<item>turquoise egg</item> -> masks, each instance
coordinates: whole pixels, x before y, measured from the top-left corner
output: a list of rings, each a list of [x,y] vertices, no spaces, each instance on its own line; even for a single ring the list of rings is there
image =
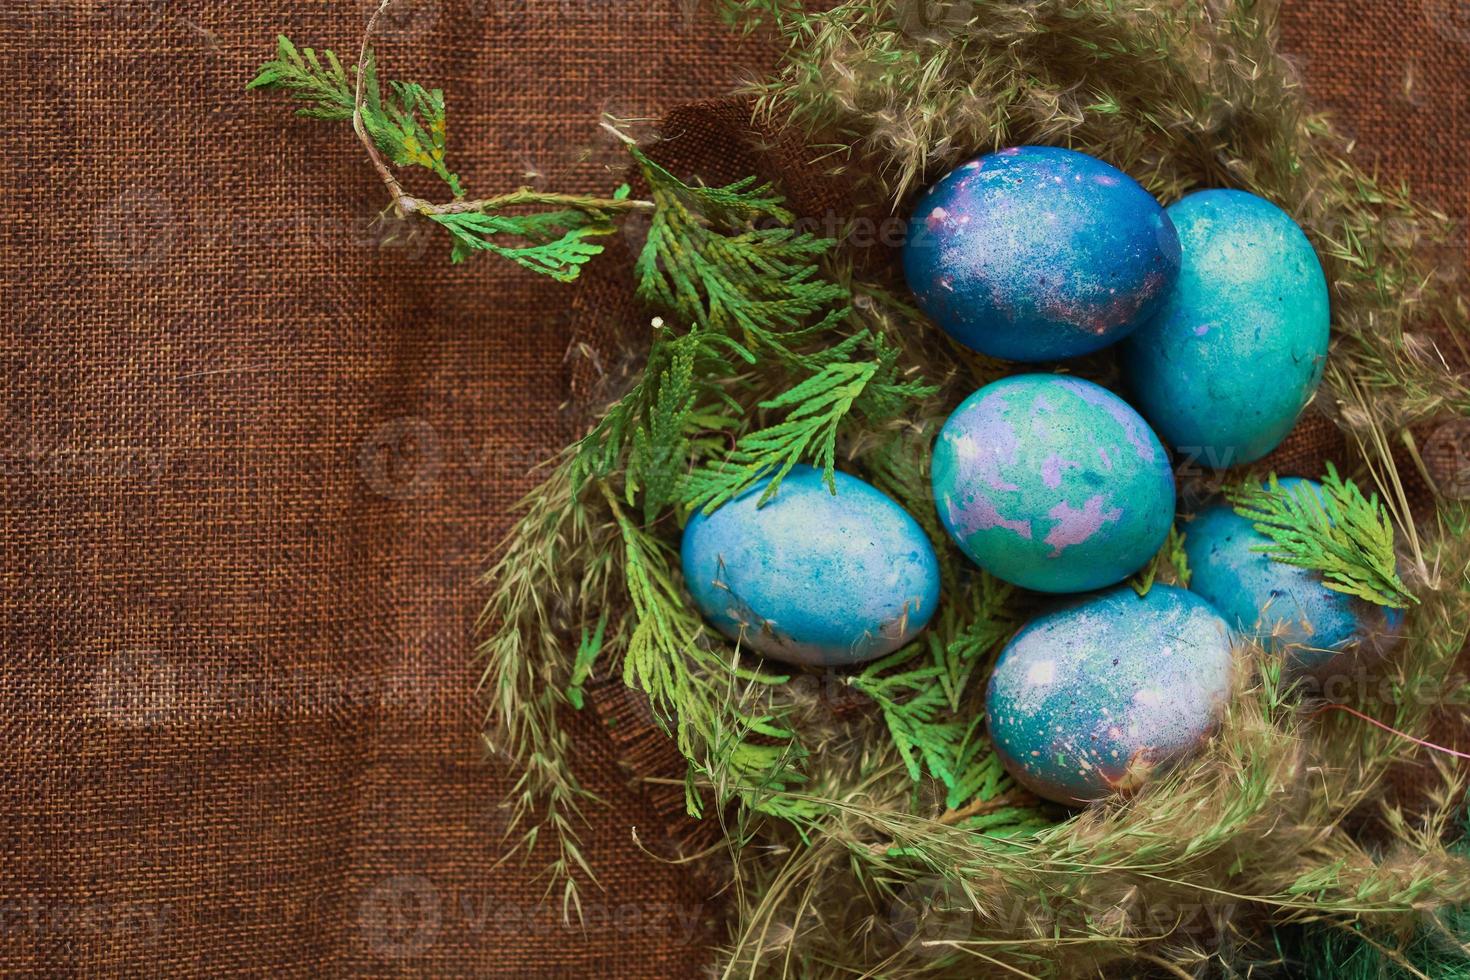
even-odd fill
[[[1032,374],[1008,377],[976,391],[953,412],[939,433],[933,452],[932,484],[939,514],[948,532],[971,560],[997,577],[1022,587],[1053,593],[1088,591],[1117,583],[1146,564],[1162,545],[1174,518],[1175,486],[1169,458],[1153,431],[1134,410],[1110,391],[1090,382],[1069,376]]]
[[[1188,754],[1208,738],[1230,693],[1233,653],[1228,626],[1202,598],[1176,588],[1156,584],[1143,598],[1126,586],[1031,621],[1002,651],[986,692],[990,736],[1005,767],[1018,782],[1043,798],[1075,806],[1138,788],[1158,767]]]
[[[1181,273],[1161,312],[1122,343],[1122,359],[1135,404],[1163,438],[1182,454],[1207,467],[1223,468],[1256,461],[1276,447],[1291,429],[1320,382],[1328,348],[1330,315],[1327,282],[1308,238],[1285,212],[1259,197],[1235,190],[1209,190],[1189,195],[1167,210],[1180,237],[1183,254]]]
[[[1060,147],[1021,145],[969,161],[937,182],[917,203],[902,254],[906,278],[921,308],[959,343],[992,356],[1030,362],[1073,357],[1101,349],[1121,339],[1158,310],[1179,271],[1181,245],[1160,203],[1127,174],[1094,157]]]
[[[891,653],[921,633],[938,606],[940,582],[938,562],[929,539],[917,522],[891,499],[864,481],[840,472],[835,474],[837,494],[831,493],[818,470],[798,465],[783,480],[776,495],[762,507],[756,506],[768,482],[764,481],[709,515],[695,514],[684,531],[681,558],[687,589],[706,618],[725,635],[772,658],[791,664],[838,666],[864,662]]]
[[[1234,628],[1286,657],[1293,668],[1312,673],[1343,664],[1343,658],[1359,654],[1372,658],[1387,652],[1397,640],[1404,614],[1325,587],[1322,573],[1276,561],[1254,549],[1272,544],[1269,539],[1227,505],[1204,508],[1185,528],[1185,550],[1191,570],[1190,589],[1209,601]],[[1290,478],[1279,481],[1284,488],[1311,487],[1320,494],[1320,485],[1310,480]]]

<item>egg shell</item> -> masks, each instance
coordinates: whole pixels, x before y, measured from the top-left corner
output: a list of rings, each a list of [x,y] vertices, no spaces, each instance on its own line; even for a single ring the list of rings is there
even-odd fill
[[[1175,485],[1167,452],[1142,418],[1115,394],[1093,383],[1068,376],[1031,374],[1007,377],[976,391],[953,412],[939,434],[933,452],[932,480],[938,512],[947,531],[973,562],[1001,579],[1026,588],[1055,593],[1087,591],[1115,584],[1142,567],[1160,548],[1174,519]]]
[[[764,481],[709,515],[697,514],[686,525],[680,558],[687,588],[705,617],[725,635],[772,658],[796,665],[837,666],[863,662],[891,653],[923,631],[938,606],[940,582],[938,563],[931,542],[917,522],[891,499],[862,480],[841,472],[835,473],[836,495],[830,492],[819,470],[797,465],[781,482],[777,494],[762,507],[756,506],[769,481]]]
[[[1190,195],[1167,209],[1183,245],[1183,267],[1159,315],[1132,334],[1120,348],[1133,402],[1167,442],[1202,465],[1219,469],[1251,462],[1271,452],[1290,431],[1319,384],[1327,355],[1330,326],[1328,287],[1320,263],[1306,236],[1285,212],[1262,198],[1236,190],[1207,190]]]
[[[998,756],[1015,779],[1040,797],[1076,806],[1138,788],[1158,766],[1183,757],[1204,742],[1212,731],[1231,690],[1232,650],[1228,626],[1202,598],[1177,588],[1156,584],[1143,598],[1126,586],[1031,621],[1003,650],[987,687],[987,725]]]
[[[1162,207],[1144,188],[1123,172],[1095,158],[1059,147],[1021,146],[980,157],[947,174],[919,199],[911,219],[902,259],[908,283],[923,311],[960,343],[991,356],[1030,363],[1078,356],[1112,345],[1156,312],[1177,276],[1180,263],[1179,240]]]
[[[1234,629],[1285,656],[1294,669],[1314,674],[1342,666],[1359,654],[1370,660],[1388,652],[1398,639],[1404,612],[1388,608],[1327,588],[1320,572],[1283,563],[1253,549],[1273,543],[1227,505],[1217,505],[1202,510],[1186,525],[1184,547],[1191,571],[1190,589],[1210,602]],[[1290,478],[1280,480],[1282,488],[1310,487],[1320,494],[1320,485],[1310,480]]]

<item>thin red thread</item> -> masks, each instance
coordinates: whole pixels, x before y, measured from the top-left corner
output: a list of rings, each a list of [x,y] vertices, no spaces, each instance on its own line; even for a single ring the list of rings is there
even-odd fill
[[[1332,710],[1338,710],[1346,712],[1383,730],[1401,738],[1427,748],[1462,759],[1470,760],[1470,754],[1465,753],[1418,738],[1393,728],[1357,710],[1345,705],[1333,703],[1323,705],[1310,714],[1315,716],[1325,711]]]

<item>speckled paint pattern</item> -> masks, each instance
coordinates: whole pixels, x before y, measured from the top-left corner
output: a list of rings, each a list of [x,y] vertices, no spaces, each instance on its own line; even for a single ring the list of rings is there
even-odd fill
[[[1010,583],[1045,592],[1081,592],[1117,583],[1145,564],[1161,547],[1174,518],[1175,485],[1168,455],[1143,418],[1117,396],[1092,382],[1067,376],[1033,374],[1008,377],[982,388],[960,405],[943,426],[933,450],[933,489],[940,518],[953,538],[974,563]]]
[[[939,566],[930,541],[916,521],[887,496],[856,477],[837,472],[835,497],[816,469],[798,465],[785,477],[776,496],[757,509],[766,481],[707,516],[698,513],[689,521],[682,540],[681,561],[688,590],[705,617],[724,634],[772,658],[795,664],[837,666],[863,662],[891,653],[923,630],[939,605]]]
[[[1138,788],[1157,767],[1191,752],[1209,736],[1230,693],[1232,652],[1228,626],[1203,599],[1180,589],[1157,584],[1142,598],[1126,586],[1032,621],[1002,651],[986,694],[990,736],[1006,768],[1022,785],[1047,799],[1075,806]]]
[[[1120,170],[1085,154],[1057,147],[1022,146],[977,158],[949,173],[920,198],[911,218],[903,259],[907,280],[921,308],[958,342],[994,357],[1031,362],[1078,356],[1114,344],[1156,311],[1179,273],[1179,240],[1162,207],[1142,186]]]
[[[1190,589],[1208,600],[1235,629],[1288,658],[1292,667],[1312,673],[1346,667],[1357,655],[1372,659],[1387,652],[1398,640],[1404,614],[1325,587],[1321,573],[1273,560],[1265,553],[1252,550],[1272,543],[1248,521],[1223,504],[1206,508],[1185,526],[1185,549],[1192,573]],[[1312,481],[1292,478],[1279,481],[1289,489],[1310,485],[1320,493],[1320,486]]]
[[[1122,358],[1133,401],[1169,444],[1207,466],[1222,468],[1251,462],[1267,454],[1287,435],[1320,382],[1328,348],[1330,317],[1327,284],[1317,257],[1304,233],[1285,212],[1259,197],[1235,190],[1210,190],[1189,195],[1168,209],[1183,246],[1183,268],[1159,315],[1123,343]]]

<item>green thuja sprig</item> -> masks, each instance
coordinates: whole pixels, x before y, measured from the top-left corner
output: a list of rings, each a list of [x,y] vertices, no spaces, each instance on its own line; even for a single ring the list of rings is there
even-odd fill
[[[744,690],[778,687],[790,677],[741,667],[705,641],[703,621],[683,598],[673,569],[677,559],[669,546],[630,520],[616,498],[603,488],[621,536],[630,625],[623,661],[623,677],[628,686],[646,692],[659,722],[670,727],[682,754],[690,761],[693,770],[708,777],[721,793],[720,805],[737,796],[754,809],[799,822],[809,816],[804,805],[783,794],[805,781],[798,766],[804,754],[781,709],[751,705]],[[687,803],[690,814],[699,817],[704,807],[690,780]]]
[[[591,676],[593,667],[603,649],[608,617],[605,610],[600,616],[595,631],[591,632],[584,626],[565,694],[567,702],[580,711],[585,705],[585,694],[583,686]]]
[[[953,779],[947,786],[945,805],[951,811],[957,810],[971,800],[991,801],[1001,795],[1008,787],[1010,781],[1002,763],[985,733],[983,715],[977,715],[970,724],[959,747],[955,761]],[[1005,819],[1011,819],[1013,815],[1007,814]]]
[[[970,680],[989,654],[1014,632],[1018,624],[1010,608],[1015,587],[981,571],[966,587],[963,599],[947,604],[930,636],[931,654],[944,668],[940,680],[952,711],[963,711],[963,699],[969,690]]]
[[[630,143],[629,149],[650,186],[655,205],[649,233],[635,264],[639,296],[680,323],[691,325],[683,335],[657,319],[645,374],[628,396],[612,407],[581,446],[580,472],[586,477],[605,477],[624,465],[627,502],[641,489],[646,519],[651,520],[665,506],[678,502],[711,510],[773,472],[767,500],[791,466],[806,458],[823,468],[832,486],[837,433],[854,411],[871,423],[892,418],[935,389],[899,376],[899,351],[865,329],[823,344],[821,338],[849,320],[849,287],[824,275],[820,263],[836,243],[781,226],[754,227],[755,220],[790,223],[795,219],[771,186],[748,179],[715,188],[683,182]],[[812,374],[759,407],[788,413],[783,423],[740,437],[728,454],[698,453],[716,460],[689,475],[691,452],[723,444],[740,404],[714,382],[729,379],[753,365]],[[695,435],[715,438],[696,448]]]
[[[629,391],[603,414],[599,421],[575,447],[572,465],[573,482],[579,489],[592,481],[621,477],[625,502],[633,506],[641,494],[645,523],[651,523],[676,500],[692,458],[728,441],[719,435],[738,423],[719,408],[729,409],[728,400],[714,381],[754,358],[736,342],[696,327],[681,335],[658,316],[652,322],[648,360],[642,375]]]
[[[1012,588],[982,573],[964,600],[949,604],[923,637],[868,666],[848,682],[878,705],[910,779],[918,781],[926,771],[944,784],[951,798],[958,794],[966,800],[977,793],[998,766],[985,739],[978,739],[972,723],[961,720],[970,679],[987,654],[1015,628],[1007,609]]]
[[[743,436],[725,457],[704,467],[685,481],[685,503],[709,513],[766,477],[771,477],[758,502],[762,505],[777,493],[783,479],[797,463],[807,459],[822,470],[827,487],[834,495],[837,440],[842,425],[855,410],[876,423],[892,417],[916,400],[927,397],[937,389],[918,382],[899,379],[895,351],[877,337],[871,339],[876,355],[870,359],[857,361],[834,360],[789,390],[760,403],[760,409],[787,411],[783,421]],[[871,338],[864,332],[849,338],[855,347]]]
[[[1139,596],[1146,596],[1157,580],[1187,589],[1192,575],[1184,547],[1185,535],[1176,524],[1171,527],[1165,542],[1144,568],[1130,579],[1129,583]]]
[[[850,679],[850,684],[877,704],[911,779],[918,781],[926,770],[949,786],[955,783],[954,769],[966,730],[947,710],[947,699],[939,681],[944,667],[929,656],[929,643],[919,643],[916,648],[907,647],[873,663]],[[896,666],[904,669],[890,673]]]
[[[404,194],[395,176],[374,156],[400,215],[427,218],[452,236],[451,261],[459,262],[480,251],[498,255],[532,271],[562,281],[574,280],[585,263],[604,249],[592,239],[614,233],[616,216],[632,211],[653,209],[653,202],[630,199],[628,186],[620,187],[611,198],[538,192],[529,187],[488,199],[467,200],[458,176],[448,168],[446,107],[443,91],[401,81],[379,82],[372,48],[365,46],[360,67],[345,68],[333,51],[297,48],[285,35],[278,37],[276,58],[263,64],[246,89],[283,91],[302,104],[297,115],[328,120],[350,121],[359,114],[371,156],[375,148],[397,167],[419,166],[437,175],[448,187],[455,200],[439,205]]]
[[[421,166],[442,179],[456,198],[464,196],[459,178],[446,168],[447,130],[443,90],[429,90],[415,83],[389,81],[386,98],[378,79],[371,49],[363,61],[363,125],[376,145],[398,166]],[[350,76],[335,53],[326,49],[319,55],[312,47],[297,48],[284,34],[277,37],[277,57],[263,64],[246,88],[284,91],[303,104],[297,115],[326,120],[352,120],[356,105],[356,66]]]
[[[821,335],[847,317],[848,288],[823,276],[818,263],[836,243],[790,227],[795,218],[769,184],[750,177],[722,187],[705,187],[681,181],[630,143],[628,148],[648,181],[655,207],[646,243],[635,265],[639,298],[674,315],[677,319],[735,339],[754,353],[771,352],[784,362],[811,364],[799,351],[799,345]],[[773,224],[756,227],[762,220]]]
[[[1274,472],[1265,487],[1250,483],[1227,491],[1227,497],[1238,514],[1254,522],[1254,527],[1272,542],[1253,549],[1270,555],[1273,560],[1321,572],[1326,587],[1387,607],[1404,608],[1418,601],[1397,575],[1392,525],[1376,494],[1366,498],[1352,480],[1343,480],[1330,462],[1319,494],[1307,483],[1291,488],[1282,487]]]
[[[602,209],[587,207],[518,215],[480,211],[427,214],[428,218],[445,228],[453,237],[452,262],[459,263],[478,252],[491,252],[531,270],[564,282],[576,279],[582,265],[603,251],[603,247],[590,239],[611,234],[617,229],[610,215]],[[629,189],[625,184],[615,193],[614,200],[625,200]],[[507,238],[516,243],[506,245]]]

